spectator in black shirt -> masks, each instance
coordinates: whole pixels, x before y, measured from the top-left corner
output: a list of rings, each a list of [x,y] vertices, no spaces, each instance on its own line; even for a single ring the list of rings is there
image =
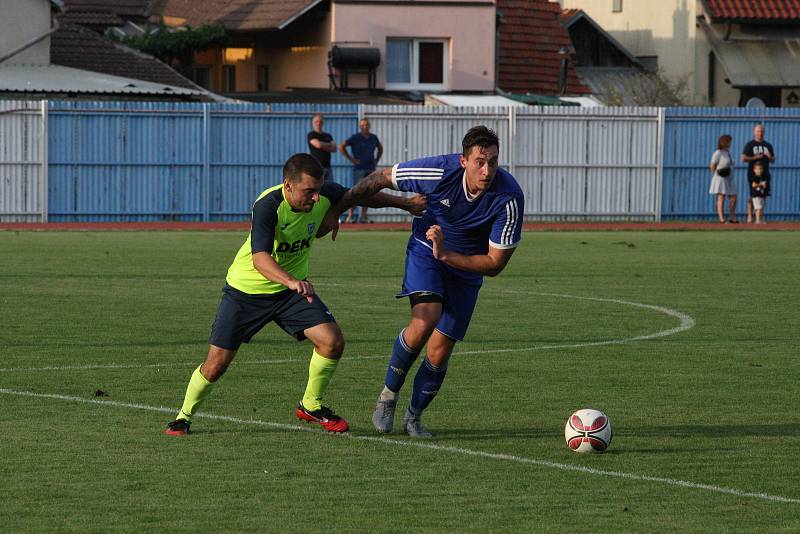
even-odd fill
[[[768,185],[771,180],[771,175],[769,169],[769,165],[775,161],[775,153],[772,145],[764,140],[764,136],[765,128],[763,124],[757,124],[754,129],[754,139],[748,142],[744,148],[741,157],[741,161],[748,163],[748,183],[753,184],[755,175],[754,170],[754,166],[756,162],[760,163],[763,169],[763,175],[759,181],[765,180]],[[751,186],[751,198],[747,204],[747,223],[753,222],[753,189]],[[763,198],[770,195],[769,184],[766,189],[760,197]]]
[[[322,131],[322,127],[324,122],[322,114],[315,114],[312,118],[312,130],[307,134],[307,138],[309,149],[309,153],[316,158],[324,169],[324,178],[327,182],[333,180],[330,161],[331,159],[331,153],[337,152],[337,146],[330,134]]]

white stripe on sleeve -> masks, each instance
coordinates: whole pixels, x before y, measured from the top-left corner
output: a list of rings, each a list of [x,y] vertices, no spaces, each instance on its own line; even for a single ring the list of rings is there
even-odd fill
[[[440,180],[443,176],[444,170],[442,169],[414,168],[397,168],[394,174],[394,180]]]
[[[503,229],[501,233],[500,243],[504,245],[507,244],[507,236],[509,224],[511,218],[510,205],[509,201],[505,206],[506,216],[506,220]]]

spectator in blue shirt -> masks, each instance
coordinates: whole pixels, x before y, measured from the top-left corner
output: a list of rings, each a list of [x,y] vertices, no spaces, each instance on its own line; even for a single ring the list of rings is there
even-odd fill
[[[370,132],[370,124],[368,119],[362,118],[359,122],[359,133],[354,134],[344,142],[339,144],[339,150],[354,166],[352,182],[349,186],[354,186],[362,179],[374,172],[383,152],[383,148],[377,136]],[[367,207],[362,206],[359,220],[354,218],[356,208],[350,208],[349,213],[344,223],[356,222],[367,223],[371,222],[367,216]],[[348,145],[351,149],[352,155],[347,151]]]

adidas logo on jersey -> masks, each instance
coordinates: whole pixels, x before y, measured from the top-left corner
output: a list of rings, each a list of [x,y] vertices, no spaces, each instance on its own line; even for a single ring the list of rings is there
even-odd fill
[[[446,199],[440,200],[440,203],[449,208],[450,206],[450,202],[448,198],[444,198]]]

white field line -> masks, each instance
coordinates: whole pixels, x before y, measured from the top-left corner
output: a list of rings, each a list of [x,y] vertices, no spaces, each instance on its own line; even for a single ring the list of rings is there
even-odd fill
[[[453,352],[453,356],[495,353],[526,352],[567,348],[577,348],[621,344],[664,337],[679,333],[694,327],[696,323],[692,317],[679,311],[664,307],[617,299],[585,297],[563,294],[500,290],[506,293],[521,293],[570,299],[613,303],[652,310],[678,319],[681,323],[673,328],[639,336],[603,341],[563,344],[546,345],[518,348],[461,351]],[[70,365],[22,368],[0,368],[0,373],[108,369],[174,368],[184,368],[199,365],[196,361],[191,363],[129,364],[104,364]],[[302,357],[273,360],[237,361],[236,365],[256,365],[293,363],[302,362]],[[346,361],[381,359],[388,359],[388,354],[382,355],[352,356],[345,356]]]
[[[194,417],[230,422],[238,424],[272,428],[289,431],[302,431],[315,433],[336,438],[373,442],[383,444],[429,450],[479,458],[524,464],[570,472],[576,472],[599,477],[615,478],[666,485],[730,495],[737,497],[784,503],[800,504],[800,499],[758,492],[751,492],[727,487],[675,479],[615,471],[610,471],[543,460],[508,454],[488,452],[413,440],[402,440],[370,436],[359,436],[348,433],[338,435],[311,428],[295,425],[209,414],[199,414]],[[114,401],[90,399],[73,396],[39,393],[0,388],[0,394],[28,397],[133,409],[170,414],[176,411],[170,408]],[[166,439],[192,439],[171,437]]]

